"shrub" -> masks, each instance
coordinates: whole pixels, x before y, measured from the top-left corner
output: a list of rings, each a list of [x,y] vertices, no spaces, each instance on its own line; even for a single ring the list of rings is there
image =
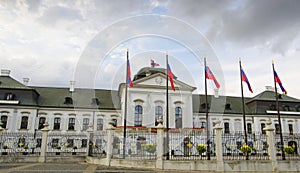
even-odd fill
[[[293,154],[294,152],[294,148],[291,146],[285,146],[284,148],[284,152],[288,154]]]
[[[251,147],[246,144],[243,144],[243,146],[241,146],[239,150],[245,154],[246,154],[249,153],[247,154],[251,153],[252,149]]]
[[[26,150],[29,149],[28,145],[24,146],[25,151]]]
[[[57,147],[56,145],[56,149],[60,150],[61,148],[62,147],[58,145]]]
[[[4,149],[8,149],[8,146],[7,145],[3,145],[2,148]]]
[[[156,150],[156,145],[154,144],[146,144],[145,149],[146,152],[150,153],[154,153]]]
[[[78,149],[77,146],[73,146],[72,148],[73,150]]]
[[[198,144],[196,147],[197,152],[198,150],[199,155],[203,155],[201,154],[204,153],[206,150],[206,146],[203,144]]]

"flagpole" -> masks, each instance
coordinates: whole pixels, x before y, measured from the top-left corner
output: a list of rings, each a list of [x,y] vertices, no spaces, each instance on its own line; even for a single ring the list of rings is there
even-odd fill
[[[207,88],[207,81],[206,77],[207,73],[206,66],[206,57],[204,57],[204,70],[205,74],[204,72],[205,76],[205,104],[206,120],[206,124],[207,140],[207,160],[210,160],[210,140],[209,125],[208,109],[208,103]]]
[[[278,96],[276,84],[275,74],[274,61],[275,60],[272,60],[272,64],[274,79],[275,92],[276,96],[276,106],[278,118],[279,126],[280,140],[280,144],[282,156],[283,161],[284,160],[286,160],[284,151],[284,147],[282,132],[281,120],[279,106]]]
[[[125,160],[126,146],[126,134],[127,118],[127,100],[128,84],[128,66],[129,56],[129,52],[127,48],[126,51],[126,55],[127,53],[126,60],[126,77],[125,92],[125,96],[124,111],[124,119],[123,134],[123,157]]]
[[[168,72],[168,54],[166,51],[166,126],[167,130],[166,137],[166,160],[169,160],[169,102],[168,93],[169,95],[168,86],[168,79],[169,81],[168,77],[169,79]]]
[[[241,60],[239,59],[240,75],[241,88],[242,104],[242,112],[243,118],[244,138],[244,142],[247,146],[247,134],[246,121],[245,108],[244,97],[243,90],[243,86],[242,71]],[[246,156],[246,160],[249,160],[249,155],[247,152]]]

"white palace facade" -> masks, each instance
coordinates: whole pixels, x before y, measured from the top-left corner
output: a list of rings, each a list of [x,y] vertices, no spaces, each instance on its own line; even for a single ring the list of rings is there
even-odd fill
[[[72,81],[69,88],[29,86],[27,78],[20,82],[11,77],[9,70],[1,70],[0,83],[0,116],[3,128],[8,132],[34,132],[40,130],[45,122],[47,122],[51,131],[55,131],[63,133],[75,132],[77,133],[86,131],[91,124],[94,131],[106,130],[109,121],[113,121],[116,128],[123,128],[123,120],[125,104],[125,84],[120,84],[118,90],[89,89],[83,88],[76,88],[76,83]],[[160,68],[144,67],[134,77],[133,81],[134,87],[128,88],[127,117],[127,127],[136,129],[145,128],[154,128],[157,124],[157,119],[162,118],[164,127],[166,120],[166,78],[165,69]],[[179,80],[175,77],[174,81],[176,90],[174,93],[170,87],[169,96],[169,127],[172,129],[205,129],[206,125],[205,116],[205,99],[204,95],[194,94],[196,88],[185,83]],[[248,134],[257,131],[262,131],[267,120],[271,120],[277,133],[279,129],[276,109],[275,104],[275,93],[271,88],[267,88],[265,91],[253,97],[245,97],[246,123]],[[224,133],[230,133],[238,131],[243,131],[242,106],[240,97],[208,95],[210,126],[217,119],[222,121]],[[300,100],[286,95],[279,95],[279,104],[281,116],[283,133],[299,133],[300,129]]]

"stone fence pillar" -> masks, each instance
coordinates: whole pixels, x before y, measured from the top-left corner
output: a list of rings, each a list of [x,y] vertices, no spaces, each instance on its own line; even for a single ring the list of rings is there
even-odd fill
[[[2,134],[4,130],[2,127],[2,123],[0,119],[0,145],[2,141]],[[3,144],[2,143],[2,145],[3,145]],[[1,147],[2,147],[2,146],[1,145]]]
[[[156,128],[157,128],[157,144],[156,149],[157,153],[156,168],[161,169],[163,169],[164,168],[163,163],[164,147],[164,128],[162,124],[162,121],[157,122],[159,123]]]
[[[217,171],[219,172],[223,172],[224,170],[223,154],[222,145],[222,131],[223,127],[221,126],[221,122],[222,121],[219,120],[215,121],[215,125],[213,129],[214,129],[215,135],[215,143],[216,147],[215,152],[216,150],[217,167]]]
[[[278,166],[276,158],[276,154],[274,153],[276,153],[274,136],[275,136],[274,130],[275,130],[272,126],[271,127],[272,123],[269,119],[266,123],[266,127],[262,130],[265,130],[266,132],[268,148],[268,154],[269,158],[272,162],[272,169],[273,171],[277,171],[278,170]]]
[[[108,139],[107,137],[107,148],[106,163],[107,166],[110,166],[111,159],[112,157],[113,145],[113,141],[114,131],[115,127],[113,126],[114,122],[110,121],[112,122],[109,122],[109,127],[105,130],[107,130]]]
[[[87,130],[87,146],[88,144],[87,149],[86,156],[92,156],[93,150],[93,141],[92,136],[93,138],[92,134],[93,136],[93,126],[94,125],[90,124],[88,129]]]
[[[47,122],[44,124],[44,128],[40,130],[42,131],[42,136],[41,151],[40,156],[38,160],[40,162],[45,162],[46,160],[46,153],[47,145],[48,133],[50,129],[47,127],[49,126]]]

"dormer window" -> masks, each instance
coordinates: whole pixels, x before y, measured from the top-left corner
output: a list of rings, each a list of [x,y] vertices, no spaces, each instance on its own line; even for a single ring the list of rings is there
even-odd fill
[[[95,105],[99,105],[100,103],[99,99],[97,98],[92,98],[92,104]]]
[[[6,93],[4,97],[4,100],[15,100],[15,94],[11,93]]]
[[[289,106],[285,105],[284,107],[283,105],[283,110],[285,111],[289,111],[289,109],[290,111]]]
[[[270,104],[270,108],[269,106],[270,110],[276,110],[276,106],[272,104],[271,106]]]
[[[228,102],[226,105],[225,103],[225,110],[231,110],[231,106]]]
[[[73,101],[71,97],[65,97],[65,101],[64,104],[73,104]]]
[[[204,103],[202,104],[201,105],[202,109],[205,109],[206,108],[206,104]],[[207,105],[208,109],[210,108],[209,102]]]

